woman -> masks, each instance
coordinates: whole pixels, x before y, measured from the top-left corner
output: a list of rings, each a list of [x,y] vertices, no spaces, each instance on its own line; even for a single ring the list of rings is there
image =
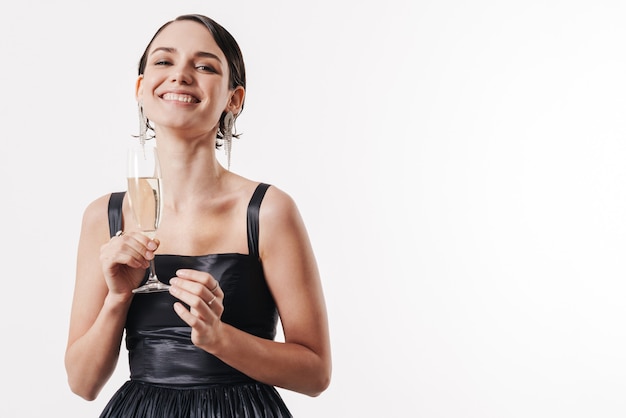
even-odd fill
[[[65,362],[71,390],[85,399],[94,400],[115,369],[124,331],[132,375],[106,406],[101,417],[166,417],[291,416],[274,386],[316,396],[328,387],[331,373],[331,356],[326,311],[318,270],[305,227],[292,199],[284,191],[239,176],[219,165],[215,149],[232,135],[233,122],[243,109],[245,94],[245,70],[238,44],[223,27],[203,15],[185,15],[163,25],[152,38],[140,61],[135,95],[157,141],[164,189],[164,208],[156,239],[150,239],[138,231],[126,197],[119,193],[103,196],[89,205],[84,214],[78,252],[77,273]],[[145,278],[150,259],[155,259],[158,277],[172,285],[166,293],[132,294]],[[279,315],[286,341],[273,341]]]

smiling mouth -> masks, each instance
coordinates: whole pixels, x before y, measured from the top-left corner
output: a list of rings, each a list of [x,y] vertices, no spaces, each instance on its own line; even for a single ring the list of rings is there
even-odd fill
[[[168,93],[166,93],[161,96],[164,100],[181,102],[184,103],[198,103],[199,101],[198,99],[190,95],[184,94]]]

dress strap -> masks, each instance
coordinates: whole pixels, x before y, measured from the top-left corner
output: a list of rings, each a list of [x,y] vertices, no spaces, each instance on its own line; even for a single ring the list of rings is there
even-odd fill
[[[248,205],[247,216],[247,230],[248,248],[249,254],[259,257],[259,247],[258,243],[259,239],[259,215],[261,203],[267,190],[271,186],[268,184],[260,183],[255,190]]]
[[[118,231],[122,230],[122,204],[125,192],[115,192],[111,194],[108,206],[108,213],[110,236],[113,237]]]

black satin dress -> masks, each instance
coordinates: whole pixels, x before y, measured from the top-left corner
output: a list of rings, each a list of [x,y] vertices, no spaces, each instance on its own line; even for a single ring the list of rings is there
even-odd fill
[[[176,299],[166,291],[150,294],[135,294],[126,319],[126,346],[129,353],[130,379],[114,395],[101,414],[101,418],[162,418],[292,417],[275,388],[254,380],[192,344],[190,327],[180,319],[173,309]],[[258,217],[261,201],[269,185],[259,184],[250,201],[247,221],[249,254],[213,254],[201,256],[156,255],[155,259],[156,273],[164,282],[175,276],[176,269],[189,268],[209,272],[218,281],[225,295],[222,321],[256,336],[273,340],[276,334],[277,314],[275,303],[266,283],[258,253]],[[112,194],[109,204],[109,221],[111,236],[122,227],[121,206],[124,192]]]

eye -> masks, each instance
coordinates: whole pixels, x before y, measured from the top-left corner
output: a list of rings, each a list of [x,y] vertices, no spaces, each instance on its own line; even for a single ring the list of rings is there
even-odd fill
[[[217,73],[217,71],[214,66],[210,65],[197,65],[196,68],[201,71],[203,72],[212,73]]]
[[[167,60],[163,59],[161,59],[156,61],[155,61],[153,65],[158,66],[164,66],[171,65],[171,62]]]

